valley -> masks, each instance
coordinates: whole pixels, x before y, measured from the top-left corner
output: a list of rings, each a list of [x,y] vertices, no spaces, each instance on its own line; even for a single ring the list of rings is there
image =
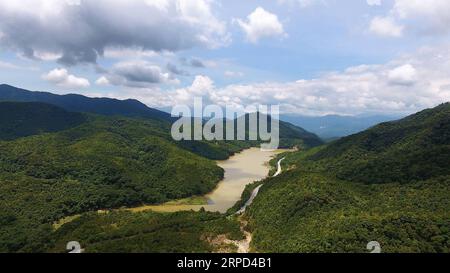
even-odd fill
[[[261,141],[174,141],[169,134],[172,121],[151,110],[140,116],[128,115],[134,108],[127,108],[123,115],[74,112],[43,102],[0,102],[0,109],[4,114],[0,139],[0,252],[65,252],[66,242],[78,240],[87,253],[131,253],[278,252],[366,252],[366,243],[374,240],[381,243],[384,252],[449,252],[450,219],[449,126],[450,109],[447,103],[394,122],[383,123],[360,133],[325,144],[315,135],[291,124],[280,121],[281,148],[277,151],[265,152],[257,148]],[[122,101],[114,101],[114,105],[120,105]]]
[[[231,157],[227,160],[218,162],[218,166],[224,169],[224,178],[211,193],[209,193],[203,197],[199,197],[205,202],[202,204],[190,204],[188,199],[184,203],[175,201],[160,205],[144,206],[128,209],[133,212],[138,212],[148,210],[159,212],[196,211],[203,209],[207,211],[225,213],[240,200],[243,191],[247,185],[265,178],[270,171],[269,161],[278,154],[286,152],[289,150],[263,151],[258,148],[250,148],[239,153]]]

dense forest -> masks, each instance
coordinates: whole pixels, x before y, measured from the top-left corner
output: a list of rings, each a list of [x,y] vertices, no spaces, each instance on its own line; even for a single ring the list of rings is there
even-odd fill
[[[397,182],[406,183],[450,174],[450,102],[431,109],[425,110],[401,120],[381,124],[361,133],[341,139],[323,149],[309,158],[326,171],[335,173],[338,178],[365,183],[384,183]]]
[[[82,114],[76,113],[68,112],[58,107],[52,105],[41,103],[28,103],[6,102],[0,102],[0,140],[12,140],[23,137],[49,132],[55,132],[71,128],[82,124],[86,119]]]
[[[0,252],[41,252],[50,249],[53,236],[52,224],[60,219],[86,212],[146,204],[156,204],[182,198],[205,194],[213,190],[223,177],[223,170],[212,160],[227,159],[230,155],[252,146],[258,145],[261,141],[187,141],[175,142],[170,135],[171,122],[158,117],[136,117],[69,112],[61,108],[44,103],[28,102],[24,103],[12,102],[0,102],[0,112],[4,114],[0,121]],[[284,132],[289,134],[287,138],[294,141],[299,145],[303,144],[301,134],[295,135],[292,130],[301,130],[294,127]]]
[[[90,253],[196,253],[215,252],[225,248],[232,250],[232,246],[224,244],[211,244],[220,235],[225,235],[228,239],[241,240],[243,236],[240,230],[239,223],[235,220],[231,220],[218,213],[200,212],[182,212],[162,214],[149,211],[140,213],[122,212],[112,212],[103,214],[93,213],[88,213],[56,230],[51,239],[53,246],[47,251],[52,252],[64,252],[67,243],[75,238],[79,241],[85,252]]]
[[[249,209],[246,216],[254,236],[252,247],[259,252],[367,252],[366,246],[369,241],[377,241],[381,243],[383,252],[450,252],[450,148],[450,104],[445,104],[436,108],[424,111],[400,121],[382,124],[366,131],[311,150],[287,154],[282,167],[290,170],[275,178],[267,179],[254,203]]]
[[[223,176],[223,170],[212,161],[189,152],[158,136],[157,132],[153,131],[151,125],[141,121],[95,117],[80,126],[56,133],[39,135],[0,143],[0,197],[3,222],[13,223],[17,232],[24,220],[24,236],[31,236],[27,230],[41,224],[51,223],[63,217],[88,211],[147,203],[159,203],[174,199],[207,193],[213,189]],[[2,249],[18,250],[29,244],[25,240],[16,246],[6,246]],[[16,244],[19,237],[13,234],[0,234],[14,238]],[[0,247],[9,241],[0,238]]]
[[[297,170],[293,170],[274,178],[268,180],[254,203],[247,212],[250,224],[249,228],[253,233],[252,249],[259,252],[287,252],[291,253],[320,252],[354,252],[365,253],[367,243],[371,241],[381,242],[383,252],[450,252],[450,177],[446,176],[409,184],[394,183],[378,185],[368,185],[334,179],[325,174]]]
[[[323,142],[315,135],[288,123],[280,122],[281,147],[299,147],[299,151],[280,155],[271,164],[284,157],[282,175],[249,185],[245,190],[240,201],[225,214],[198,212],[163,213],[147,212],[137,213],[111,209],[144,204],[152,204],[204,194],[212,190],[225,175],[213,160],[225,159],[243,149],[258,145],[262,141],[175,141],[170,137],[171,120],[151,110],[129,108],[120,115],[111,112],[100,114],[93,111],[73,112],[65,107],[33,102],[0,102],[0,159],[0,252],[65,252],[65,243],[77,238],[86,252],[201,252],[234,251],[232,245],[224,245],[217,238],[239,240],[243,238],[238,219],[234,214],[246,201],[257,186],[264,184],[258,196],[243,216],[248,222],[246,229],[253,233],[252,252],[367,252],[366,244],[374,240],[381,243],[383,252],[450,252],[450,104],[444,104],[398,121],[381,124],[363,132],[320,146]],[[23,91],[27,98],[49,98],[66,101],[57,95],[46,93],[37,95]],[[111,103],[121,105],[121,101],[100,100],[107,106]],[[93,103],[89,98],[81,97],[89,104]]]

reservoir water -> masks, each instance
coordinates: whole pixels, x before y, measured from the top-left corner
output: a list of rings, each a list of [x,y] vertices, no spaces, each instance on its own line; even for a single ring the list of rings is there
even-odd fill
[[[288,150],[263,151],[259,148],[251,148],[244,151],[231,157],[227,160],[223,161],[218,161],[217,164],[225,170],[225,177],[218,185],[216,189],[211,193],[205,196],[208,204],[200,205],[174,204],[170,203],[159,205],[144,206],[136,208],[130,209],[135,212],[149,210],[160,212],[171,212],[191,210],[197,211],[204,207],[207,211],[224,213],[233,206],[236,202],[240,200],[242,193],[247,185],[265,178],[268,176],[270,169],[269,162],[274,156]]]

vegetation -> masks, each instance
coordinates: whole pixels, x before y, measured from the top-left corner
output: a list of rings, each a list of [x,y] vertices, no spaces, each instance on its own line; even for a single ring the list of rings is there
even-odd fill
[[[208,142],[204,141],[184,142],[175,142],[170,135],[171,122],[155,118],[130,118],[126,117],[71,113],[55,106],[42,103],[15,103],[5,102],[0,104],[0,110],[5,114],[0,121],[0,127],[4,141],[0,141],[0,252],[41,252],[51,248],[52,224],[56,221],[69,217],[73,219],[86,212],[145,204],[163,203],[172,200],[204,195],[214,189],[216,185],[223,177],[223,170],[209,159],[225,159],[234,153],[257,144],[260,142],[230,141]]]
[[[450,252],[450,183],[449,162],[450,129],[448,121],[450,104],[446,104],[433,109],[424,111],[400,121],[380,125],[362,133],[348,137],[325,146],[289,154],[283,163],[284,173],[276,178],[267,179],[258,196],[245,215],[249,218],[249,226],[253,233],[253,248],[261,252],[367,252],[366,246],[369,241],[377,241],[381,243],[383,252]]]
[[[246,186],[241,196],[241,199],[231,208],[227,211],[228,216],[229,215],[236,214],[247,202],[250,198],[254,190],[264,182],[262,181],[256,181],[256,182],[249,184]]]
[[[55,244],[49,251],[54,252],[65,252],[66,244],[75,238],[79,241],[85,251],[89,253],[99,252],[104,253],[201,253],[217,251],[218,249],[208,242],[220,235],[225,235],[230,239],[239,240],[243,238],[238,222],[234,219],[229,220],[219,213],[199,212],[183,212],[164,214],[149,212],[134,213],[126,212],[112,212],[107,214],[89,213],[65,225],[55,232],[52,238]]]
[[[208,252],[221,250],[215,239],[222,236],[239,241],[243,236],[235,217],[205,212],[183,212],[171,214],[148,212],[135,213],[121,210],[99,213],[94,211],[146,204],[153,204],[178,199],[188,203],[203,203],[202,195],[212,190],[223,176],[223,171],[210,159],[224,159],[238,151],[259,144],[260,141],[212,141],[174,142],[169,134],[171,124],[168,119],[146,115],[123,114],[116,116],[110,112],[105,116],[71,113],[54,106],[40,103],[20,103],[2,102],[0,112],[5,113],[0,120],[0,252],[64,252],[66,242],[78,239],[87,252]],[[244,204],[256,187],[264,183],[258,196],[245,214],[253,235],[252,248],[260,252],[366,252],[367,243],[374,240],[381,242],[383,252],[450,252],[450,111],[450,104],[445,104],[396,122],[385,123],[358,134],[318,147],[322,142],[318,137],[288,123],[280,122],[281,143],[283,147],[299,146],[300,151],[283,155],[283,173],[277,177],[254,183],[245,189],[242,199],[227,213],[232,214]],[[275,166],[278,158],[270,163]]]
[[[89,117],[89,121],[77,127],[51,134],[43,134],[0,143],[0,201],[0,222],[4,223],[0,228],[0,251],[14,251],[41,250],[46,239],[40,234],[48,232],[51,223],[63,217],[99,209],[135,205],[145,203],[153,204],[181,198],[204,194],[214,189],[216,185],[223,177],[223,170],[212,161],[189,152],[177,146],[162,136],[157,125],[152,122],[132,120],[123,118]]]
[[[329,172],[335,173],[338,178],[353,181],[369,183],[387,183],[398,182],[405,183],[423,180],[438,176],[450,174],[450,102],[433,109],[426,110],[401,120],[382,124],[363,132],[337,141],[309,158],[314,162],[315,168],[320,168]]]
[[[49,132],[57,132],[77,126],[86,121],[86,118],[81,114],[68,112],[60,108],[51,105],[40,103],[27,103],[5,102],[0,102],[0,140],[12,140],[23,137]]]
[[[353,182],[339,181],[322,174],[293,170],[267,181],[247,213],[250,220],[250,228],[253,232],[253,247],[260,252],[367,252],[366,247],[367,243],[374,240],[381,243],[383,252],[450,252],[450,201],[448,197],[450,193],[450,177],[443,177],[405,185],[398,184],[366,185]]]

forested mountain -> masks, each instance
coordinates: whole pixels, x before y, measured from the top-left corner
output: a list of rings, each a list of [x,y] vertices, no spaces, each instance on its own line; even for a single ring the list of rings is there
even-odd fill
[[[450,102],[435,108],[426,110],[398,121],[384,123],[361,133],[336,141],[309,158],[315,161],[324,168],[336,174],[338,178],[369,183],[406,182],[426,179],[438,176],[450,174]]]
[[[118,115],[132,117],[139,117],[160,119],[170,121],[172,120],[171,115],[165,112],[150,108],[136,100],[121,100],[105,98],[91,98],[76,94],[62,95],[58,95],[46,92],[34,92],[14,87],[9,85],[1,84],[0,87],[0,101],[34,102],[41,102],[55,105],[72,112],[83,112],[107,115]]]
[[[279,129],[280,147],[282,148],[286,148],[294,146],[298,146],[302,149],[306,149],[322,145],[324,142],[318,136],[314,134],[309,132],[302,128],[281,120],[278,120]],[[259,133],[261,121],[267,121],[267,131],[271,132],[272,116],[258,112],[254,113],[247,114],[237,118],[235,121],[235,127],[238,128],[237,121],[244,122],[247,126],[246,137],[249,138],[248,125],[252,121],[257,121],[256,129]]]
[[[307,131],[304,129],[284,121],[280,121],[280,141],[283,147],[288,147],[297,144],[301,147],[307,149],[318,146],[324,144],[324,141],[317,136],[317,135]],[[299,138],[301,141],[301,143],[298,142]]]
[[[27,103],[5,102],[0,102],[0,140],[11,140],[22,137],[48,132],[54,132],[64,130],[79,125],[87,119],[82,114],[76,113],[68,112],[58,107],[52,105],[40,103]]]
[[[170,126],[175,119],[169,114],[146,106],[140,102],[135,100],[127,100],[123,101],[114,99],[104,98],[90,98],[83,96],[74,94],[68,95],[58,95],[46,92],[35,92],[22,89],[4,84],[0,84],[0,101],[33,102],[42,102],[58,106],[70,112],[80,112],[91,113],[110,116],[121,116],[137,118],[148,118],[166,122],[166,125]],[[193,143],[189,142],[179,143],[185,148],[212,159],[225,159],[233,153],[245,148],[249,147],[249,142],[245,143],[241,141],[235,142],[221,142],[220,144],[213,142],[197,142]],[[280,129],[281,147],[287,147],[297,145],[307,148],[323,144],[322,140],[314,134],[308,132],[302,128],[293,125],[286,122],[280,121]],[[171,131],[168,127],[167,132]],[[258,144],[254,142],[252,145]]]
[[[225,159],[234,153],[258,144],[260,142],[242,141],[174,141],[170,134],[171,124],[168,120],[155,118],[133,118],[125,116],[98,115],[86,113],[72,113],[53,105],[33,102],[1,102],[0,107],[1,116],[0,168],[0,252],[33,251],[45,251],[51,242],[52,231],[51,224],[55,221],[68,216],[91,211],[144,204],[154,204],[181,198],[205,194],[213,190],[223,177],[223,170],[209,159]],[[299,144],[303,143],[302,137],[308,133],[300,129],[293,127],[285,131],[287,138]]]
[[[383,252],[450,252],[450,155],[449,151],[450,139],[450,105],[447,103],[411,116],[399,121],[382,124],[364,132],[306,152],[297,152],[285,155],[284,168],[290,170],[275,178],[267,179],[258,196],[247,212],[249,227],[253,234],[252,246],[255,251],[262,252],[367,252],[366,246],[369,241],[377,241],[381,244]]]
[[[52,222],[67,216],[99,209],[150,203],[160,203],[169,200],[207,193],[213,189],[223,176],[223,170],[212,161],[189,152],[169,141],[161,132],[160,125],[154,122],[121,118],[98,117],[88,116],[86,122],[78,126],[59,132],[26,137],[11,141],[0,141],[0,223],[0,252],[9,251],[38,251],[42,249],[49,231]]]

